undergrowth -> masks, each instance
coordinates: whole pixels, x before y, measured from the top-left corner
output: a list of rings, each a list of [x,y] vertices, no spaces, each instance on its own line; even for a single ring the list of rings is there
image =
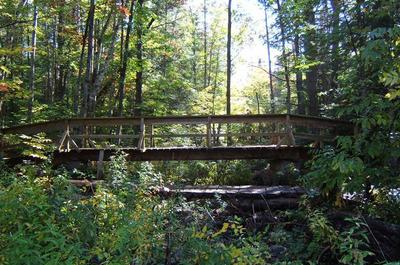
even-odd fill
[[[218,197],[208,201],[188,201],[181,197],[167,198],[160,197],[153,188],[163,184],[161,176],[150,163],[141,163],[133,169],[126,164],[124,154],[120,153],[112,159],[106,171],[106,182],[96,187],[94,194],[89,190],[80,190],[70,184],[69,179],[73,173],[63,170],[55,170],[46,164],[38,165],[19,165],[11,170],[2,164],[0,178],[0,264],[165,264],[365,264],[373,255],[368,246],[367,230],[361,219],[354,218],[347,220],[347,227],[341,231],[335,230],[322,210],[312,209],[306,201],[300,210],[273,213],[277,216],[277,221],[257,229],[247,225],[244,220],[245,216],[229,215],[229,203]]]

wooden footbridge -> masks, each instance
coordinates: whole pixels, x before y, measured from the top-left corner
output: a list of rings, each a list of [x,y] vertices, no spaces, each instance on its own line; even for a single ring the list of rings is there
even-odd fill
[[[350,122],[325,118],[294,115],[277,114],[273,115],[236,115],[202,116],[131,117],[95,118],[76,118],[57,120],[0,129],[1,135],[14,134],[34,135],[43,132],[57,147],[54,153],[54,163],[58,164],[73,161],[99,161],[108,160],[118,150],[122,150],[128,154],[127,159],[138,161],[169,160],[218,160],[243,159],[305,160],[309,158],[309,150],[325,143],[334,141],[337,135],[353,134],[353,126]],[[12,153],[13,146],[2,145],[2,152],[4,157]]]

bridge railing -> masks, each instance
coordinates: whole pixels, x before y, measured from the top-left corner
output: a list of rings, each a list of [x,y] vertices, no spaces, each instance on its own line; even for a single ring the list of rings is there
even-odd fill
[[[150,148],[189,146],[213,148],[220,146],[255,145],[291,146],[312,144],[320,145],[324,142],[333,140],[338,135],[352,133],[353,127],[351,123],[344,121],[318,117],[280,114],[265,114],[263,115],[232,115],[198,116],[138,117],[88,118],[76,118],[25,125],[1,129],[1,134],[34,134],[43,132],[57,144],[59,151],[68,151],[72,149],[93,148],[129,147],[143,150]]]

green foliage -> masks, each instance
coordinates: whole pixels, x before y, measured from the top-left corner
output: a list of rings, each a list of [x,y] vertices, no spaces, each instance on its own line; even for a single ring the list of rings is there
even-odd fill
[[[150,164],[146,163],[137,168],[133,178],[129,180],[124,155],[118,153],[108,171],[109,185],[98,186],[94,195],[81,199],[68,181],[68,173],[64,171],[54,171],[50,168],[42,168],[41,176],[37,176],[38,168],[29,164],[19,168],[22,177],[0,187],[0,260],[2,264],[25,264],[29,260],[30,264],[92,264],[96,262],[107,264],[154,264],[164,263],[167,254],[170,259],[183,264],[264,264],[268,256],[268,246],[262,241],[263,234],[254,235],[244,229],[239,220],[232,220],[220,227],[207,224],[209,216],[207,206],[195,205],[180,199],[164,200],[151,194],[147,187],[159,181],[159,175],[155,173]],[[182,222],[179,208],[198,217],[191,222]],[[132,182],[137,184],[133,190]]]
[[[122,151],[118,151],[115,155],[111,157],[108,169],[108,176],[110,179],[111,185],[115,188],[119,188],[125,185],[128,179],[128,170],[126,158],[127,154],[123,153]]]
[[[6,188],[0,189],[0,210],[1,214],[0,219],[1,228],[0,235],[0,259],[2,264],[44,264],[80,264],[81,247],[75,240],[69,229],[60,222],[54,207],[50,201],[46,191],[50,181],[51,180],[47,178],[32,180],[16,181]]]
[[[398,108],[398,102],[388,100],[381,96],[371,94],[363,98],[363,100],[349,107],[341,109],[341,115],[347,115],[354,114],[358,116],[354,120],[358,133],[352,137],[348,136],[338,137],[336,148],[328,147],[318,153],[312,162],[311,171],[304,179],[309,187],[318,187],[323,194],[336,193],[338,197],[347,192],[351,193],[356,192],[361,193],[366,190],[371,194],[370,187],[372,184],[374,190],[396,188],[399,186],[398,177],[400,172],[396,162],[400,154],[400,139],[397,133],[400,128],[398,114],[394,110]]]
[[[339,242],[339,251],[342,256],[340,260],[341,264],[350,264],[361,265],[366,264],[366,258],[373,255],[373,253],[367,250],[368,246],[368,239],[366,229],[367,224],[361,222],[361,220],[355,218],[353,219],[349,218],[345,220],[350,222],[351,226],[349,229],[340,233]]]
[[[51,144],[53,142],[49,139],[48,139],[44,133],[40,133],[32,136],[22,134],[20,135],[3,135],[2,140],[6,146],[11,146],[18,155],[30,159],[37,159],[44,160],[48,159],[48,154],[56,148]]]
[[[369,249],[367,233],[368,233],[367,224],[363,222],[358,217],[348,218],[344,218],[345,225],[342,231],[335,230],[325,215],[320,209],[313,210],[306,204],[306,211],[308,222],[308,226],[313,237],[307,248],[308,251],[318,264],[323,255],[329,253],[337,258],[340,264],[356,264],[360,265],[367,264],[366,258],[374,255]]]

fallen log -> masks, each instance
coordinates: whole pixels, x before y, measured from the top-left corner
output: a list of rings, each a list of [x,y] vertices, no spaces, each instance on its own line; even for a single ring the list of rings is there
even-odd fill
[[[96,186],[103,183],[105,181],[99,180],[89,180],[86,179],[82,180],[69,180],[70,184],[75,186],[78,187],[85,187],[96,188]]]
[[[264,186],[254,186],[250,185],[244,186],[216,186],[189,186],[177,187],[173,186],[161,187],[150,187],[151,193],[166,197],[182,196],[190,200],[191,199],[210,199],[215,198],[216,195],[224,199],[229,199],[231,204],[242,209],[252,209],[260,211],[279,209],[292,209],[297,208],[299,199],[305,192],[304,188],[285,186],[274,186],[270,187]],[[75,186],[80,188],[85,187],[94,192],[97,185],[104,183],[102,180],[70,180],[70,183]]]
[[[223,198],[232,198],[253,199],[262,200],[267,199],[288,198],[297,199],[305,193],[304,189],[300,187],[280,186],[274,186],[270,187],[264,186],[256,186],[248,185],[246,186],[187,186],[179,187],[169,186],[158,189],[158,193],[166,197],[179,195],[189,199],[194,198],[212,198],[217,195]]]

